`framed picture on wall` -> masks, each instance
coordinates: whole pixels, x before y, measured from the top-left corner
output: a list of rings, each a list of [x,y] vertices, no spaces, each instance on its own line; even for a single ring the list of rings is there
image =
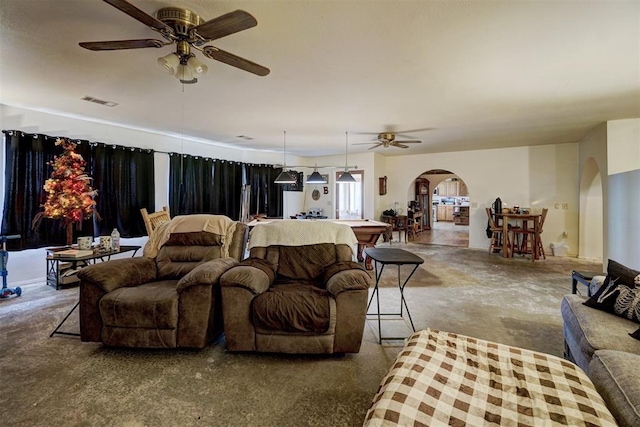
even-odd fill
[[[290,169],[289,173],[296,178],[296,182],[291,184],[283,184],[283,191],[292,191],[296,192],[303,191],[303,182],[304,176],[303,172],[298,172]]]

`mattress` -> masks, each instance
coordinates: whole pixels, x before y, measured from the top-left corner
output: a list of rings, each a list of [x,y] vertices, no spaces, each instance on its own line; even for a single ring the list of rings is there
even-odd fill
[[[555,356],[447,332],[427,329],[412,334],[389,371],[382,381],[364,420],[364,426],[478,426],[489,425],[512,426],[617,426],[616,422],[590,380],[582,370],[572,363]]]

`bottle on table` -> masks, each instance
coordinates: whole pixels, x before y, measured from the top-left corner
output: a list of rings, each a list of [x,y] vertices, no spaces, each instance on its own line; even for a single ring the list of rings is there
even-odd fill
[[[114,251],[119,251],[120,249],[120,234],[117,229],[118,228],[114,228],[111,234],[111,249]]]

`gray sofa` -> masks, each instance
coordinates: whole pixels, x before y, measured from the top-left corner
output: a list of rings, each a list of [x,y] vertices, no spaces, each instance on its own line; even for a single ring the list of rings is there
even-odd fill
[[[637,330],[640,325],[632,321],[613,314],[583,305],[587,297],[575,294],[565,295],[561,305],[565,346],[565,357],[578,365],[588,374],[614,416],[621,426],[640,426],[640,341],[628,335]],[[591,287],[591,294],[604,278],[594,278]]]

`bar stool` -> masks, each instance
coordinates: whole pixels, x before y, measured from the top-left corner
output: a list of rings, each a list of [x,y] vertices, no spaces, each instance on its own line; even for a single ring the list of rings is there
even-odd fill
[[[535,233],[534,227],[524,227],[526,226],[510,229],[513,233],[511,248],[512,254],[515,253],[517,247],[517,252],[523,255],[527,254],[531,254],[533,260],[540,257],[541,254],[544,260],[546,256],[544,252],[544,247],[542,243],[541,236],[548,209],[549,208],[543,208],[540,217],[538,227],[538,240],[537,248],[533,248],[535,240],[534,232]],[[535,254],[533,250],[537,251]]]

